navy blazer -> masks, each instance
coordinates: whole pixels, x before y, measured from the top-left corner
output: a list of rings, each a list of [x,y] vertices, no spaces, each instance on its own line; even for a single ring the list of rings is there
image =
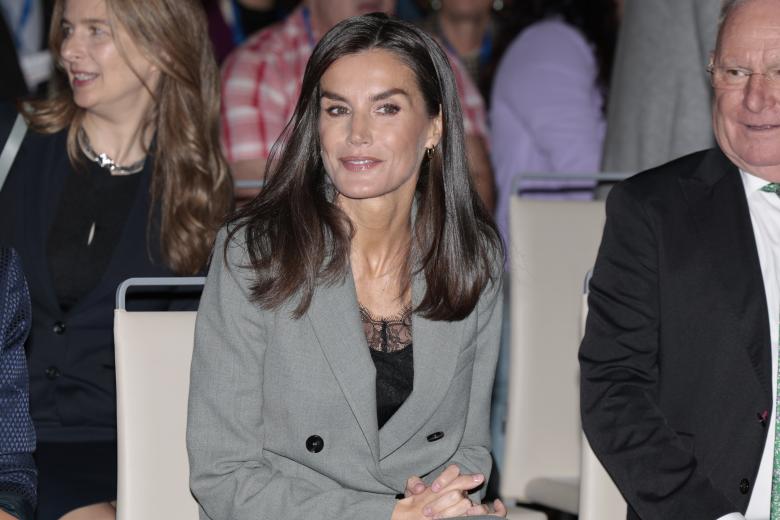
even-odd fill
[[[66,176],[73,172],[66,150],[67,129],[55,134],[45,136],[29,130],[0,194],[0,242],[14,247],[21,257],[30,289],[33,315],[31,334],[26,344],[30,375],[30,408],[39,442],[83,442],[112,441],[116,438],[114,353],[113,344],[113,316],[116,288],[126,278],[172,276],[172,271],[160,260],[158,219],[154,218],[149,226],[151,165],[145,169],[122,234],[99,283],[66,313],[60,308],[50,276],[46,245]],[[148,292],[128,296],[128,309],[170,310],[171,300]],[[0,108],[0,115],[7,118],[2,127],[9,128],[9,112]],[[195,309],[198,301],[194,298],[189,308]]]
[[[32,517],[36,496],[36,472],[32,454],[35,447],[35,434],[29,414],[28,384],[23,345],[30,328],[31,314],[29,294],[18,256],[11,248],[0,247],[0,509],[25,519]]]

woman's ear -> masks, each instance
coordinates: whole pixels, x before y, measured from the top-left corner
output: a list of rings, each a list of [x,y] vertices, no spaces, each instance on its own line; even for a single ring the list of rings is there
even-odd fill
[[[431,119],[431,125],[429,131],[428,138],[426,144],[426,148],[433,148],[437,146],[441,140],[443,124],[442,123],[442,112],[440,107],[439,113]]]

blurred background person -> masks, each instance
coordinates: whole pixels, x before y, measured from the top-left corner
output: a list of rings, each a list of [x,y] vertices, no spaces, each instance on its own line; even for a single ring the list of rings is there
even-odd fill
[[[116,498],[116,431],[113,325],[114,296],[117,286],[128,277],[203,273],[217,231],[232,205],[231,180],[218,146],[219,73],[206,35],[206,19],[199,0],[56,0],[54,8],[50,45],[61,74],[52,98],[23,104],[21,111],[30,127],[0,194],[0,241],[15,247],[23,261],[32,298],[33,326],[27,345],[30,376],[31,411],[38,439],[36,462],[40,473],[37,519],[113,518],[110,502]],[[169,308],[169,301],[156,300],[144,302],[149,310]]]
[[[298,4],[298,0],[202,0],[209,23],[209,32],[215,52],[218,63],[221,63],[230,52],[245,41],[247,37],[266,26],[274,23],[280,20]]]
[[[517,189],[526,197],[592,199],[595,181],[535,180],[518,181],[519,175],[533,173],[597,174],[600,169],[605,123],[605,101],[610,81],[620,5],[617,0],[529,0],[516,3],[509,13],[519,32],[504,54],[494,79],[490,112],[491,134],[491,156],[497,184],[497,224],[507,245],[509,239],[508,218],[510,199]],[[494,456],[499,467],[503,461],[508,384],[510,323],[508,290],[504,308],[501,352],[498,364],[491,414]]]
[[[377,11],[394,13],[396,5],[395,0],[305,0],[285,20],[253,35],[227,58],[222,68],[223,96],[222,141],[233,176],[238,181],[262,181],[271,149],[292,115],[300,90],[300,84],[307,61],[316,43],[326,31],[345,18]],[[492,211],[494,204],[494,182],[488,154],[486,120],[484,103],[478,91],[459,63],[453,63],[463,112],[470,173],[476,188],[487,208]],[[238,197],[245,200],[258,192],[257,188],[237,191]]]
[[[613,78],[610,91],[607,129],[604,150],[603,171],[634,173],[715,145],[711,122],[711,89],[705,69],[710,52],[714,49],[720,3],[716,0],[625,0],[624,15],[618,39]]]
[[[29,293],[18,255],[11,249],[0,245],[0,520],[32,520],[36,494],[36,473],[32,453],[35,447],[35,431],[29,414],[28,379],[24,348],[24,344],[31,326],[31,310]]]
[[[508,236],[507,222],[509,202],[519,175],[531,173],[579,173],[594,174],[600,171],[601,156],[605,126],[606,95],[609,88],[618,23],[618,0],[530,0],[518,3],[513,13],[520,30],[501,60],[494,82],[490,115],[491,131],[491,154],[498,192],[497,221],[505,241]],[[527,195],[554,198],[592,198],[593,181],[532,181],[521,182],[519,189]]]
[[[26,95],[28,91],[25,78],[20,65],[16,48],[14,44],[12,32],[5,21],[3,16],[0,16],[0,65],[3,71],[3,80],[0,84],[0,102],[12,102]]]
[[[51,76],[53,70],[51,55],[47,48],[48,29],[54,0],[0,0],[0,14],[11,38],[12,47],[16,55],[17,65],[22,72],[24,83],[23,95],[36,92],[43,93],[45,84]],[[11,51],[4,42],[1,54],[5,71],[9,70],[13,73],[15,68],[11,60]],[[8,97],[4,95],[2,99],[7,100],[14,100],[16,96]],[[3,84],[7,81],[4,75]],[[7,87],[2,87],[3,92]],[[11,81],[17,81],[12,77]]]
[[[508,19],[500,15],[506,15],[503,0],[435,0],[430,2],[432,10],[421,25],[461,61],[473,81],[478,87],[488,107],[493,77],[501,54],[507,45]]]

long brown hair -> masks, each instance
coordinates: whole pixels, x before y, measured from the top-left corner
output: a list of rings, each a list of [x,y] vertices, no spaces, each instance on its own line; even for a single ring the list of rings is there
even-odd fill
[[[272,151],[265,184],[258,197],[239,211],[228,226],[230,238],[241,231],[245,234],[249,261],[254,271],[253,298],[265,309],[275,309],[294,297],[298,300],[292,316],[299,317],[306,312],[318,283],[334,283],[346,275],[353,229],[348,218],[332,201],[332,187],[322,164],[318,126],[320,107],[320,79],[329,66],[339,58],[371,49],[382,49],[393,53],[414,72],[430,118],[442,113],[442,139],[432,158],[424,160],[417,186],[417,209],[410,255],[414,260],[413,271],[425,274],[426,292],[414,311],[427,318],[437,320],[459,320],[467,316],[475,307],[484,288],[501,273],[503,249],[495,226],[472,186],[465,154],[465,139],[455,80],[446,55],[430,37],[413,25],[377,14],[351,18],[340,23],[325,35],[315,48],[305,70],[300,96],[292,119]]]
[[[196,0],[105,0],[111,27],[122,26],[147,59],[161,70],[159,85],[153,93],[153,107],[145,122],[145,129],[155,130],[154,167],[151,186],[152,212],[158,202],[160,206],[160,247],[166,264],[178,274],[193,274],[202,270],[207,262],[217,230],[232,208],[232,182],[219,145],[219,74],[208,36],[206,19],[200,2]],[[52,96],[45,100],[26,102],[23,110],[33,131],[50,134],[68,128],[68,154],[74,166],[80,160],[76,136],[84,118],[84,110],[76,105],[66,77],[59,71]],[[55,0],[48,44],[59,67],[61,60],[60,50],[64,37],[62,25],[65,0]]]

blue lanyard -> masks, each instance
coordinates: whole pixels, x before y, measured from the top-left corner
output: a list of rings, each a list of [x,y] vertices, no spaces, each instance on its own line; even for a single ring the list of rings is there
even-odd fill
[[[237,46],[244,42],[246,37],[244,33],[242,23],[241,16],[241,12],[236,0],[231,0],[231,5],[233,17],[233,23],[231,28],[231,32],[233,39],[234,44]]]
[[[13,27],[13,36],[14,44],[17,50],[21,50],[22,44],[21,36],[25,27],[29,20],[33,6],[33,0],[24,0],[21,14],[17,23]],[[10,26],[10,19],[9,24]]]
[[[316,46],[317,42],[315,38],[312,26],[310,12],[307,6],[302,6],[302,14],[305,28],[309,42],[312,47]]]

